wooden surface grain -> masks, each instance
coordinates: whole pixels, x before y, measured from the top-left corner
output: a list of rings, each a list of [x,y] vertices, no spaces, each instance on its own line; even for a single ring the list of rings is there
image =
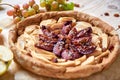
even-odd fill
[[[104,21],[111,25],[116,29],[118,28],[118,25],[120,25],[120,17],[115,17],[114,14],[116,14],[116,13],[120,15],[120,0],[68,0],[71,1],[80,5],[80,7],[79,8],[75,8],[75,10],[84,12],[94,16],[98,17]],[[60,80],[58,79],[49,78],[45,77],[36,75],[21,68],[20,65],[19,65],[14,62],[12,62],[12,64],[10,66],[8,71],[2,76],[0,76],[0,80]],[[75,80],[120,80],[120,55],[119,55],[115,62],[111,65],[109,69],[105,70],[105,71],[94,74],[91,76],[86,78],[80,79],[74,79]],[[8,28],[12,26],[15,26],[13,25],[8,24],[11,22],[11,18],[6,15],[6,11],[11,8],[7,6],[2,6],[3,8],[4,9],[0,10],[0,26],[4,29],[2,33],[3,36],[5,41],[4,43],[8,46],[7,41],[8,33],[9,29]],[[20,5],[24,3],[30,1],[28,0],[3,0],[4,3],[16,4],[20,4]],[[106,12],[109,13],[109,16],[106,16],[104,15]],[[120,36],[120,30],[117,30],[117,32]],[[37,3],[39,3],[39,0],[36,0]],[[70,80],[74,80],[72,79],[70,79]]]

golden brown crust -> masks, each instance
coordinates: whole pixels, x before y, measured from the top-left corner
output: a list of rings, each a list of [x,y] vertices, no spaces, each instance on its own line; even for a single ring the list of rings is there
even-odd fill
[[[36,74],[50,77],[59,78],[67,78],[65,79],[71,78],[86,77],[96,72],[102,71],[103,70],[109,67],[113,62],[116,58],[118,54],[119,48],[119,40],[118,35],[112,35],[112,39],[110,40],[114,39],[114,43],[111,41],[110,45],[113,45],[114,47],[114,48],[110,53],[108,56],[109,57],[104,57],[101,63],[93,65],[88,65],[78,66],[70,67],[60,66],[49,64],[45,62],[32,57],[25,54],[23,54],[18,50],[16,48],[15,44],[18,38],[24,31],[26,26],[34,24],[39,24],[42,20],[49,19],[54,19],[58,20],[58,18],[63,17],[72,17],[76,19],[78,21],[84,21],[92,24],[93,25],[98,27],[102,29],[106,34],[111,34],[109,33],[115,29],[109,25],[101,20],[97,18],[84,13],[79,12],[75,11],[63,11],[61,12],[51,12],[41,13],[25,19],[17,24],[17,26],[10,30],[9,39],[9,41],[10,47],[13,52],[15,56],[15,61],[17,61],[21,66],[30,71]]]

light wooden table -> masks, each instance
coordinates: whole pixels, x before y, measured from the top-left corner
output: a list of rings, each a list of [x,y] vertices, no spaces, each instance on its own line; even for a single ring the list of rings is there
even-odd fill
[[[118,25],[120,25],[120,17],[114,17],[114,14],[117,13],[120,15],[120,0],[68,0],[76,3],[79,3],[81,7],[79,8],[75,8],[75,10],[81,11],[97,17],[98,17],[104,21],[111,25],[116,29],[118,28]],[[16,63],[12,62],[12,64],[10,66],[8,71],[5,75],[1,76],[0,75],[0,80],[57,80],[59,79],[48,78],[40,76],[38,76],[27,71],[23,69],[18,65]],[[115,62],[111,65],[109,69],[99,73],[97,73],[89,77],[82,79],[75,79],[78,80],[120,80],[120,55]],[[7,37],[9,35],[5,33],[8,33],[9,29],[8,30],[9,25],[6,23],[9,23],[11,21],[10,17],[7,16],[6,13],[7,10],[11,9],[11,8],[7,6],[3,6],[4,10],[0,10],[0,27],[1,25],[4,29],[2,33],[4,36],[5,42],[5,46],[6,44],[8,47],[7,41]],[[12,4],[20,4],[20,5],[26,2],[28,2],[28,0],[3,0],[3,2],[6,2]],[[109,16],[105,16],[104,13],[107,12],[109,13]],[[120,34],[120,30],[117,30],[118,34]],[[39,3],[39,0],[36,0],[37,3]]]

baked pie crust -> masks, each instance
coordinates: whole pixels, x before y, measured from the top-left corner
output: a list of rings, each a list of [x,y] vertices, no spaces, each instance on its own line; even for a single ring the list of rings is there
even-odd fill
[[[17,63],[18,63],[24,68],[36,74],[49,77],[58,78],[63,78],[67,79],[72,78],[80,78],[89,76],[94,73],[99,72],[107,68],[111,65],[118,55],[119,51],[119,38],[114,29],[114,28],[98,18],[94,17],[84,13],[76,11],[62,11],[60,12],[48,12],[37,14],[31,17],[27,18],[20,22],[13,28],[10,30],[9,39],[9,43],[10,47],[14,54],[14,58]],[[33,46],[37,40],[38,37],[35,37],[42,32],[40,30],[39,28],[42,24],[52,26],[52,24],[56,23],[56,21],[59,22],[66,20],[66,19],[69,20],[71,19],[73,23],[74,21],[78,24],[71,24],[74,25],[78,30],[81,29],[83,29],[87,27],[91,27],[93,31],[92,37],[92,41],[97,47],[95,51],[93,53],[84,55],[77,59],[73,60],[67,60],[59,58],[57,63],[51,61],[52,57],[56,57],[53,53],[42,49],[36,49],[35,46]],[[81,27],[79,28],[79,26],[83,26]],[[57,27],[52,27],[55,28]],[[47,23],[46,21],[47,19]]]

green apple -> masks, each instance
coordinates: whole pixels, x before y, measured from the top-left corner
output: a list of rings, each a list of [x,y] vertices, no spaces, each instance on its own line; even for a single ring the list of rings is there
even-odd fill
[[[13,59],[13,55],[12,51],[8,48],[4,46],[1,45],[0,48],[0,60],[3,60],[1,61],[7,62]]]
[[[7,70],[13,58],[13,55],[12,51],[8,48],[2,45],[0,45],[0,75],[4,74]]]
[[[6,64],[2,61],[0,61],[0,75],[4,74],[7,70],[7,68]]]

